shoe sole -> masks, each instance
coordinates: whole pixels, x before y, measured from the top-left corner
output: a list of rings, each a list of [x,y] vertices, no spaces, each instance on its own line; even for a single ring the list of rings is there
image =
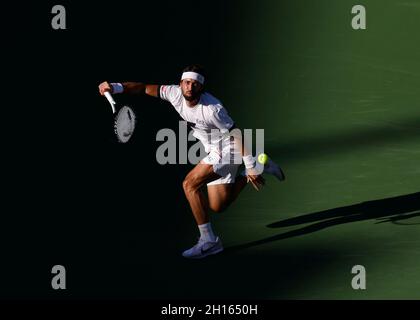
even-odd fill
[[[204,254],[203,254],[199,256],[195,256],[189,257],[183,256],[184,258],[191,259],[201,259],[207,257],[207,256],[216,254],[224,250],[224,248],[222,247],[218,249],[213,251],[209,251]]]
[[[280,174],[280,176],[278,176],[275,172],[273,173],[269,173],[275,176],[279,181],[283,181],[287,178],[286,177],[283,171],[279,165],[274,162],[275,161],[270,160],[273,164],[278,170]]]
[[[281,181],[283,181],[287,178],[286,177],[282,169],[278,166],[278,168],[281,174],[281,179],[280,177],[276,177]]]
[[[285,175],[283,171],[279,165],[275,164],[280,174],[280,178],[277,174],[274,174],[274,175],[278,180],[283,181],[286,179]]]

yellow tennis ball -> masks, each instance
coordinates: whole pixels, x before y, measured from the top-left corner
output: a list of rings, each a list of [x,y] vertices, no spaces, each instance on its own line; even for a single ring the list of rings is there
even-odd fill
[[[268,156],[264,153],[260,153],[262,154],[259,154],[258,159],[259,163],[263,164],[264,165],[266,164],[268,160]]]

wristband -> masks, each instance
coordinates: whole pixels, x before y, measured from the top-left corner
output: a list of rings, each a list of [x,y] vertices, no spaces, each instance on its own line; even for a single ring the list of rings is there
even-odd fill
[[[247,169],[251,169],[255,167],[256,162],[253,156],[252,155],[248,155],[243,157],[243,161],[245,165],[246,170]]]
[[[110,85],[112,88],[112,93],[119,94],[117,93],[122,93],[124,90],[123,85],[120,83],[110,83]]]

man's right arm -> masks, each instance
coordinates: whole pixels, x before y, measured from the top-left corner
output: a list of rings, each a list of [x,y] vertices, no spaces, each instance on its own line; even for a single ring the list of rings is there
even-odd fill
[[[159,97],[159,93],[158,91],[160,86],[156,85],[146,84],[138,82],[129,82],[117,83],[119,84],[114,83],[102,82],[99,86],[99,91],[102,96],[107,90],[111,93],[117,93],[140,94],[146,94],[155,97]]]

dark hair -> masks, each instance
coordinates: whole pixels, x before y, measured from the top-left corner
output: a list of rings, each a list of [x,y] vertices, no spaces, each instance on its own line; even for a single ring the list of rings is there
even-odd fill
[[[202,66],[197,64],[192,64],[194,65],[190,65],[184,68],[183,72],[195,72],[200,74],[204,77],[206,77],[205,71],[203,67]]]

